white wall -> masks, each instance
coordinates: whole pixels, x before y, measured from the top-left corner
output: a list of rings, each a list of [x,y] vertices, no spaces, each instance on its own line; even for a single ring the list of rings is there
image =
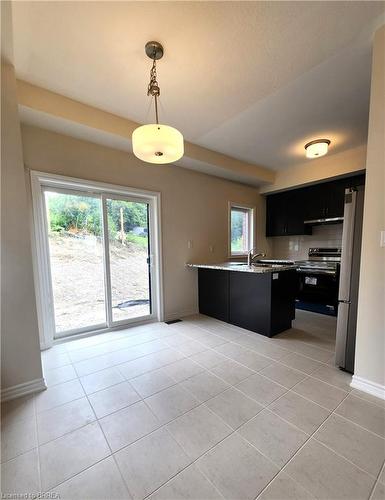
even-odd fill
[[[264,200],[259,196],[256,188],[250,187],[171,165],[164,166],[145,164],[130,154],[33,127],[23,125],[22,132],[25,165],[30,169],[161,192],[165,316],[169,318],[182,316],[197,311],[197,271],[185,268],[185,262],[202,262],[227,260],[228,252],[228,201],[257,206],[257,245],[264,250],[269,248],[265,237]],[[188,249],[188,240],[193,240],[193,248]],[[214,246],[214,252],[210,254],[209,245]]]
[[[1,308],[2,312],[1,325],[1,374],[2,390],[33,381],[37,381],[33,388],[42,383],[42,375],[37,317],[33,276],[29,221],[29,210],[25,183],[21,139],[16,97],[16,80],[13,66],[2,62],[1,71],[1,158],[2,162],[1,179],[1,266],[2,270],[1,291]]]
[[[385,136],[385,24],[376,33],[374,41],[373,54],[370,110],[366,168],[366,180],[361,265],[359,295],[355,370],[355,383],[359,382],[358,377],[372,383],[378,384],[384,388],[385,384],[385,248],[380,247],[380,231],[385,231],[385,154],[384,150]]]
[[[347,176],[356,174],[365,169],[366,157],[366,144],[346,150],[336,154],[328,154],[321,158],[308,160],[304,158],[304,162],[276,172],[276,176],[274,182],[260,188],[260,193],[269,193],[312,184],[316,183],[323,180],[331,180],[338,177]]]
[[[332,225],[328,225],[314,226],[313,229],[312,235],[284,236],[274,237],[268,238],[271,248],[271,254],[274,259],[307,260],[309,248],[314,248],[323,247],[327,248],[334,247],[341,248],[342,242],[342,224],[334,224]]]

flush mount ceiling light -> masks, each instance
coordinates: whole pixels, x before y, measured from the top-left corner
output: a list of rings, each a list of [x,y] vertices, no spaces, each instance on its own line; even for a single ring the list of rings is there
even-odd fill
[[[305,146],[306,153],[306,157],[309,158],[317,158],[326,154],[327,154],[328,150],[328,146],[330,145],[331,141],[327,139],[318,139],[307,143]]]
[[[175,128],[165,125],[159,123],[158,116],[158,99],[160,95],[160,88],[157,81],[156,66],[156,61],[163,57],[163,47],[159,42],[151,41],[145,45],[145,51],[148,57],[154,61],[150,73],[150,81],[148,86],[147,95],[154,97],[156,123],[141,126],[135,129],[132,135],[133,154],[140,159],[146,162],[158,164],[165,164],[174,162],[180,159],[184,153],[184,148],[183,135]]]

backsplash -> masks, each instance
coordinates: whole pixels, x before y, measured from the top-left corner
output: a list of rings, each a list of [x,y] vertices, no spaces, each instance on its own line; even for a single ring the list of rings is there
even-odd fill
[[[302,260],[308,259],[308,250],[312,247],[341,247],[342,241],[342,224],[335,224],[331,225],[313,226],[313,235],[289,236],[284,236],[268,238],[271,250],[270,258],[279,259]]]

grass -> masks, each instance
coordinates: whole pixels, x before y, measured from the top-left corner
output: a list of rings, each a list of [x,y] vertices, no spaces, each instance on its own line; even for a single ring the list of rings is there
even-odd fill
[[[126,241],[138,246],[139,247],[143,249],[147,249],[148,247],[148,237],[146,236],[140,236],[130,233],[129,232],[126,236]]]

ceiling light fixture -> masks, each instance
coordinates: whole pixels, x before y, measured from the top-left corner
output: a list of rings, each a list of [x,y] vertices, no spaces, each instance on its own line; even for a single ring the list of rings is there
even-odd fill
[[[184,148],[183,135],[175,128],[165,125],[159,123],[158,116],[158,99],[160,95],[160,88],[157,81],[156,66],[156,61],[162,58],[164,52],[163,47],[159,42],[154,41],[146,42],[145,51],[148,57],[154,61],[150,73],[150,81],[148,86],[147,95],[154,97],[156,123],[141,126],[135,129],[132,135],[133,154],[140,159],[146,162],[158,164],[165,164],[177,161],[184,155]]]
[[[306,157],[309,158],[317,158],[326,154],[327,154],[328,150],[328,146],[330,145],[331,141],[327,139],[318,139],[307,143],[305,146],[306,153]]]

